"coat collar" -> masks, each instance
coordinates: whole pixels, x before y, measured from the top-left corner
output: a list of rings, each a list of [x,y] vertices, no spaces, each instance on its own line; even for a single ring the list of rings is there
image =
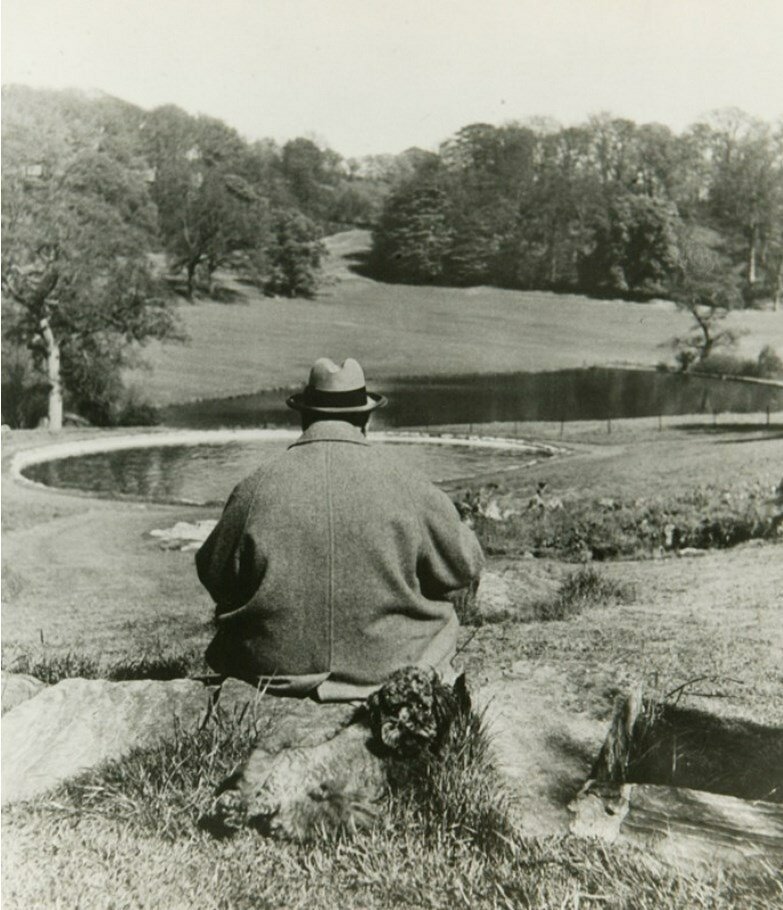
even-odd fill
[[[324,441],[353,443],[366,446],[371,444],[360,430],[343,420],[328,420],[326,421],[316,421],[292,444],[288,448],[311,443]]]

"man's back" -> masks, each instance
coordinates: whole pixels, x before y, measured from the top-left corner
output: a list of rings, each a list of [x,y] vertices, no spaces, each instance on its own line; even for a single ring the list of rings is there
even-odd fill
[[[199,576],[216,601],[219,633],[207,657],[217,671],[250,678],[275,676],[277,692],[297,694],[314,689],[325,699],[362,697],[400,666],[418,664],[444,670],[454,653],[458,623],[446,595],[469,584],[481,569],[481,551],[471,531],[463,524],[447,496],[386,452],[369,444],[362,432],[343,420],[315,422],[284,455],[266,465],[236,488],[217,527],[197,556]]]

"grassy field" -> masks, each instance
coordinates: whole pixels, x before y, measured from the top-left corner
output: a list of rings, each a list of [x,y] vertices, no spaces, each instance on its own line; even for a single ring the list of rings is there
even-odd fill
[[[303,847],[270,842],[248,831],[221,841],[198,830],[193,807],[218,781],[202,774],[210,743],[180,739],[164,754],[147,752],[116,768],[96,771],[90,793],[106,793],[105,812],[88,811],[61,793],[59,805],[16,806],[3,812],[3,902],[6,907],[278,908],[570,908],[783,908],[783,889],[774,870],[668,869],[656,865],[645,852],[565,838],[538,838],[515,834],[491,854],[464,833],[443,830],[391,801],[378,828],[363,838]],[[685,684],[688,703],[722,714],[783,725],[783,684],[779,656],[783,648],[783,545],[752,543],[694,558],[630,559],[600,563],[588,592],[573,565],[553,558],[520,558],[516,551],[490,558],[483,595],[501,593],[502,608],[463,630],[460,656],[475,687],[509,678],[543,682],[559,709],[607,723],[614,695],[640,682],[661,696]],[[300,382],[316,355],[360,356],[372,376],[535,369],[625,360],[652,364],[662,356],[658,344],[683,327],[668,307],[484,289],[454,290],[384,286],[349,273],[340,258],[366,245],[366,235],[355,233],[330,239],[332,283],[315,302],[266,300],[235,284],[240,302],[182,304],[192,345],[152,352],[156,369],[139,380],[158,404]],[[211,630],[212,604],[195,577],[193,554],[161,549],[149,531],[217,515],[217,509],[104,500],[17,485],[7,473],[14,452],[52,441],[45,431],[15,431],[3,436],[3,667],[52,674],[124,675],[130,668],[170,667],[174,657],[183,672],[198,673]],[[611,429],[596,423],[538,424],[485,426],[486,433],[526,435],[565,446],[568,454],[528,468],[447,485],[455,498],[487,491],[505,508],[524,506],[540,480],[572,510],[611,500],[632,511],[651,501],[712,513],[744,501],[750,488],[770,498],[783,473],[783,423],[721,415],[715,427],[711,418],[613,421]],[[777,313],[743,313],[751,354],[767,341],[783,350],[783,321]],[[214,773],[224,773],[242,743],[234,742],[216,760]],[[77,439],[115,431],[67,430],[66,438]]]
[[[230,304],[203,299],[178,307],[191,341],[186,346],[151,347],[146,356],[153,371],[136,373],[134,380],[155,405],[198,399],[227,396],[302,383],[315,358],[326,355],[338,360],[354,355],[362,362],[370,379],[419,375],[549,370],[615,363],[653,364],[670,357],[660,346],[687,329],[688,320],[666,303],[637,304],[542,292],[518,292],[485,287],[466,289],[432,288],[382,284],[349,271],[350,258],[368,247],[369,233],[354,230],[328,238],[327,282],[316,300],[270,299],[224,274],[220,280],[235,297]],[[743,312],[734,321],[734,327],[748,331],[740,349],[754,358],[765,343],[783,352],[783,313]]]
[[[116,814],[20,807],[3,813],[3,900],[7,907],[306,907],[548,907],[601,905],[615,908],[783,906],[783,894],[771,872],[756,879],[745,874],[695,870],[683,874],[653,866],[642,853],[566,839],[514,838],[506,849],[490,856],[458,837],[437,838],[391,811],[380,829],[360,840],[306,847],[269,843],[248,832],[225,842],[208,837],[176,807],[190,803],[179,791],[153,797],[144,789],[141,808],[144,818],[177,819],[178,835],[127,821],[128,794],[119,793]],[[767,723],[783,723],[779,655],[783,647],[783,546],[766,544],[711,553],[701,558],[611,562],[600,565],[601,588],[615,595],[584,611],[541,607],[541,597],[575,570],[554,560],[490,559],[489,569],[498,577],[510,574],[512,595],[503,619],[463,630],[462,657],[474,685],[520,674],[555,681],[560,707],[607,721],[614,695],[639,681],[662,694],[691,680],[689,703]],[[148,531],[214,515],[217,510],[100,500],[19,486],[6,479],[9,460],[20,447],[43,445],[51,438],[43,430],[9,433],[3,445],[3,667],[26,666],[18,659],[105,674],[112,665],[163,662],[171,655],[192,655],[185,665],[194,673],[210,633],[211,604],[194,577],[192,554],[160,550]],[[524,427],[570,448],[567,457],[540,463],[531,471],[481,478],[499,483],[503,497],[525,499],[544,478],[558,496],[650,496],[663,489],[673,498],[705,483],[729,489],[736,479],[768,486],[778,479],[783,458],[783,428],[744,420],[713,428],[710,421],[673,421],[660,432],[655,421],[620,421],[608,435],[603,424],[569,424],[562,440],[557,425]],[[162,770],[168,780],[182,771],[182,756],[176,752]],[[140,767],[159,768],[160,758],[140,756]],[[72,439],[97,432],[73,430]]]

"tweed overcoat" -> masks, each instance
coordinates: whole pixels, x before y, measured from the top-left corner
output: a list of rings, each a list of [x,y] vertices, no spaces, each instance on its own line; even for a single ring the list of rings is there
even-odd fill
[[[207,661],[218,672],[266,683],[276,694],[311,694],[326,701],[364,698],[398,668],[411,664],[447,671],[455,653],[458,621],[446,595],[470,584],[479,574],[483,559],[480,546],[446,494],[405,465],[396,454],[370,444],[361,431],[342,420],[314,422],[284,454],[267,462],[235,488],[216,527],[196,555],[198,575],[216,603],[217,635],[207,651]]]

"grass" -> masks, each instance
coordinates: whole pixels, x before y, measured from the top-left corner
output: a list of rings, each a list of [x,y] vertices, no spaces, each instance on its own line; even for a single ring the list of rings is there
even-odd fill
[[[143,680],[169,680],[208,673],[201,648],[170,649],[164,652],[151,652],[111,659],[101,659],[90,654],[73,651],[51,653],[42,647],[36,652],[8,649],[3,655],[3,667],[8,671],[30,675],[48,684],[54,684],[68,678],[103,679],[118,681]]]
[[[585,609],[631,603],[635,595],[634,586],[605,576],[592,567],[586,566],[567,575],[553,597],[539,601],[534,605],[533,616],[540,621],[567,620],[582,613]]]
[[[316,357],[327,355],[339,360],[352,355],[363,364],[371,381],[400,376],[547,370],[622,362],[654,365],[660,358],[660,345],[686,330],[689,320],[668,305],[592,300],[578,295],[512,291],[485,287],[464,289],[388,285],[352,274],[341,257],[362,252],[369,244],[368,232],[355,231],[328,239],[334,254],[326,266],[331,280],[314,301],[270,299],[225,275],[221,277],[226,288],[238,295],[233,305],[204,299],[178,308],[190,340],[188,345],[151,346],[147,357],[153,369],[135,377],[154,405],[239,394],[302,383]],[[733,313],[729,321],[750,331],[742,343],[753,357],[766,342],[783,351],[783,328],[777,314],[764,312]]]
[[[479,717],[467,715],[445,754],[398,775],[375,828],[359,837],[324,840],[305,846],[267,841],[248,831],[229,839],[214,839],[199,829],[198,820],[215,784],[249,748],[247,734],[235,725],[217,725],[193,735],[179,731],[170,745],[145,749],[81,777],[51,796],[5,811],[3,905],[8,906],[153,907],[258,908],[286,907],[319,910],[336,906],[384,910],[395,907],[550,908],[599,905],[611,908],[726,908],[744,906],[770,910],[781,905],[783,890],[776,872],[762,868],[727,870],[693,869],[678,871],[655,864],[646,853],[569,838],[529,839],[509,827],[502,795],[497,789]]]
[[[304,847],[269,842],[249,832],[215,841],[194,824],[213,782],[247,745],[242,739],[226,741],[212,760],[210,736],[183,738],[170,750],[136,753],[134,768],[115,767],[114,776],[91,779],[104,793],[82,790],[80,807],[54,813],[38,804],[4,809],[3,898],[7,907],[97,907],[312,908],[501,907],[771,908],[783,906],[781,883],[772,871],[664,870],[639,851],[563,838],[531,839],[515,832],[504,848],[481,850],[466,831],[411,816],[412,807],[389,802],[378,827],[364,838]],[[636,586],[635,602],[573,616],[565,633],[559,623],[502,621],[466,631],[461,658],[481,678],[542,668],[556,704],[600,718],[614,694],[639,679],[669,680],[668,689],[692,677],[710,676],[695,700],[714,713],[741,714],[766,724],[783,722],[780,694],[780,591],[783,586],[782,550],[766,546],[728,549],[698,559],[607,562],[600,567],[604,578]],[[147,537],[149,529],[214,515],[215,511],[104,502],[21,488],[10,482],[3,489],[4,552],[3,629],[8,656],[22,652],[54,669],[53,657],[72,655],[61,667],[133,665],[140,656],[204,650],[211,607],[187,554],[160,551]],[[764,496],[780,481],[781,430],[739,423],[713,427],[710,420],[657,428],[654,420],[614,423],[610,437],[603,425],[567,425],[564,441],[575,453],[502,478],[503,495],[524,503],[540,478],[565,502],[595,502],[606,497],[632,509],[639,498],[653,503],[663,496],[667,509],[709,484],[708,500],[718,509],[724,492],[733,497],[754,482]],[[49,439],[44,433],[4,438],[4,461],[17,445]],[[558,425],[522,428],[558,442]],[[601,506],[612,521],[624,510]],[[546,558],[530,565],[563,569]],[[190,800],[182,794],[184,785],[200,795]]]

